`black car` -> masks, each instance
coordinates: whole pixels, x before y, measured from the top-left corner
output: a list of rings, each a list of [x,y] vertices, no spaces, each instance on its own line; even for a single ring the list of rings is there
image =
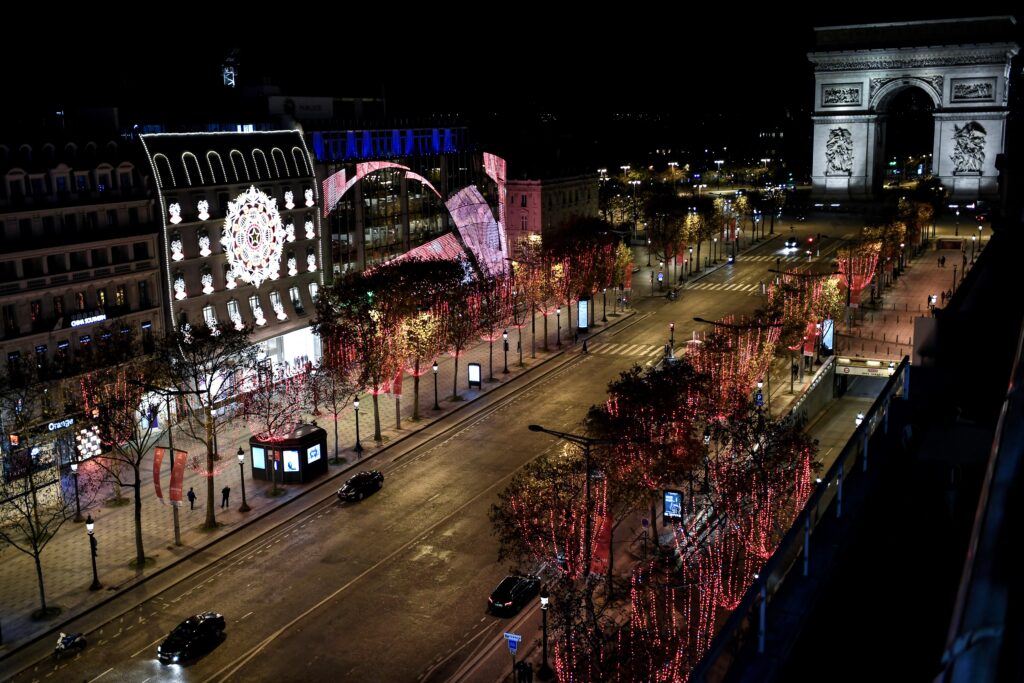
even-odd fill
[[[510,616],[518,612],[531,599],[539,594],[541,583],[539,577],[527,575],[509,575],[502,580],[489,597],[488,604],[488,609],[491,613],[499,615],[506,614]]]
[[[346,481],[342,488],[338,490],[338,498],[345,501],[352,500],[357,501],[381,489],[383,485],[384,479],[383,475],[378,471],[365,471],[357,474]]]
[[[213,612],[205,612],[190,617],[177,626],[161,644],[157,650],[158,659],[162,664],[183,662],[190,660],[213,649],[221,641],[225,628],[225,620],[221,614]]]
[[[787,250],[794,249],[798,248],[798,242],[795,237],[791,237],[786,239],[785,243],[785,247]]]

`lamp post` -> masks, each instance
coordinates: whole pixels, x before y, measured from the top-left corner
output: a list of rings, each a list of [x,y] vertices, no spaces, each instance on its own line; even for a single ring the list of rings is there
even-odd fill
[[[433,409],[435,410],[439,410],[438,395],[438,375],[439,367],[437,362],[435,361],[432,366],[433,375],[434,379],[434,397],[435,399]]]
[[[98,579],[96,560],[98,544],[94,535],[94,530],[95,524],[90,514],[87,518],[85,524],[89,539],[91,559],[92,563],[93,581],[89,588],[90,591],[95,591],[103,588]]]
[[[973,264],[975,257],[975,248],[976,236],[972,235],[972,250],[971,263]]]
[[[360,442],[359,413],[360,402],[358,396],[354,399],[353,404],[355,415],[356,437],[356,442],[353,450],[358,454],[362,452],[363,448]],[[436,372],[435,374],[435,382],[436,380]],[[435,388],[436,390],[436,383]]]
[[[651,243],[651,239],[648,237],[646,241],[647,243],[647,266],[650,267],[651,265],[651,251],[650,247]]]
[[[543,639],[543,653],[542,664],[538,671],[538,678],[542,680],[549,680],[553,673],[548,663],[548,640],[547,615],[550,597],[546,586],[543,586],[539,595],[542,615]]]
[[[560,334],[560,306],[556,308],[556,346],[561,347]]]
[[[717,237],[713,237],[713,246],[712,250],[713,258],[712,263],[717,263]]]
[[[669,325],[670,335],[670,343],[674,348],[674,333],[675,323],[670,321]]]
[[[237,455],[240,471],[240,477],[242,496],[242,504],[239,508],[240,512],[247,512],[251,509],[247,504],[244,476],[244,469],[245,453],[243,448],[239,447]]]
[[[73,520],[74,522],[79,523],[83,521],[81,517],[80,510],[79,488],[78,483],[78,476],[79,478],[78,469],[79,465],[77,461],[70,463],[70,467],[74,481],[76,509],[76,514]]]
[[[636,197],[636,188],[642,182],[639,180],[630,180],[629,182],[632,186],[633,190],[632,195],[632,202],[631,209],[632,207],[633,230],[633,239],[635,240],[637,236],[637,220]]]
[[[979,224],[978,229],[979,230],[978,237],[978,249],[980,253],[980,251],[982,247],[982,243],[983,225]]]
[[[602,322],[607,322],[606,311],[606,294],[607,288],[603,286],[602,291]],[[973,248],[972,250],[972,261],[973,259]]]
[[[507,364],[507,360],[509,348],[508,333],[507,328],[503,332],[504,363],[503,374],[509,374],[509,372]]]
[[[614,443],[612,439],[599,439],[547,429],[539,425],[529,424],[528,429],[534,432],[542,432],[563,439],[583,448],[585,464],[585,513],[584,536],[584,570],[587,577],[591,572],[591,520],[590,449],[592,445]]]
[[[955,228],[955,236],[958,236],[959,223],[959,219],[960,213],[958,207],[955,212],[956,217]]]
[[[692,274],[693,266],[693,246],[688,248],[689,254],[687,278]]]
[[[717,186],[721,188],[721,173],[722,165],[724,164],[724,160],[714,160],[714,162],[717,166]]]

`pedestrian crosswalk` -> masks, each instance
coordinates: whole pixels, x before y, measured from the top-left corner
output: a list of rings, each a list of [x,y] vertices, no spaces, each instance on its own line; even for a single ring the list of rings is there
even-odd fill
[[[588,346],[589,353],[594,355],[645,358],[664,356],[667,345],[637,344],[595,342]],[[685,347],[676,347],[673,352],[676,357],[685,353]]]
[[[724,283],[701,282],[691,285],[686,289],[693,290],[722,291],[759,292],[761,287],[757,282],[752,284],[738,283]]]

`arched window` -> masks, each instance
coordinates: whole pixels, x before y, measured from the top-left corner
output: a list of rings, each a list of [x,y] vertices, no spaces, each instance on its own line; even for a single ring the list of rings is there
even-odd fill
[[[297,175],[312,175],[305,157],[305,155],[299,147],[295,146],[292,150],[293,161],[295,165]]]
[[[241,152],[237,150],[231,150],[229,156],[232,166],[236,182],[242,182],[242,178],[239,172],[239,163],[241,168],[244,173],[246,181],[251,180],[245,159]]]
[[[252,154],[254,165],[256,169],[258,178],[262,178],[259,172],[259,161],[262,160],[265,175],[268,180],[271,176],[265,153],[259,149],[253,149]]]
[[[191,160],[194,172],[197,175],[200,185],[206,184],[205,183],[197,157],[192,153],[187,151],[182,154],[182,162],[186,178],[186,182],[191,186],[193,184],[189,167],[189,161]]]
[[[168,158],[162,153],[153,154],[153,164],[157,177],[158,183],[163,187],[175,187],[176,183],[171,165]],[[166,179],[170,180],[169,184]]]
[[[219,169],[221,174],[221,178],[219,182],[227,184],[226,172],[220,155],[214,151],[208,151],[206,155],[209,170],[211,178],[211,183],[216,183],[218,182],[213,162],[213,158],[216,157],[217,167]]]
[[[291,175],[284,152],[279,147],[274,147],[271,151],[271,156],[275,167],[275,171],[279,173],[277,177],[282,177],[281,172],[284,177],[290,177]]]

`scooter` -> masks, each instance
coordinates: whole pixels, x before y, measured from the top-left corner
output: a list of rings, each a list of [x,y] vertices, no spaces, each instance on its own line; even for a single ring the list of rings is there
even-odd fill
[[[54,652],[54,657],[59,658],[66,654],[75,654],[86,648],[87,642],[83,634],[79,633],[67,634],[61,632],[58,637]]]

